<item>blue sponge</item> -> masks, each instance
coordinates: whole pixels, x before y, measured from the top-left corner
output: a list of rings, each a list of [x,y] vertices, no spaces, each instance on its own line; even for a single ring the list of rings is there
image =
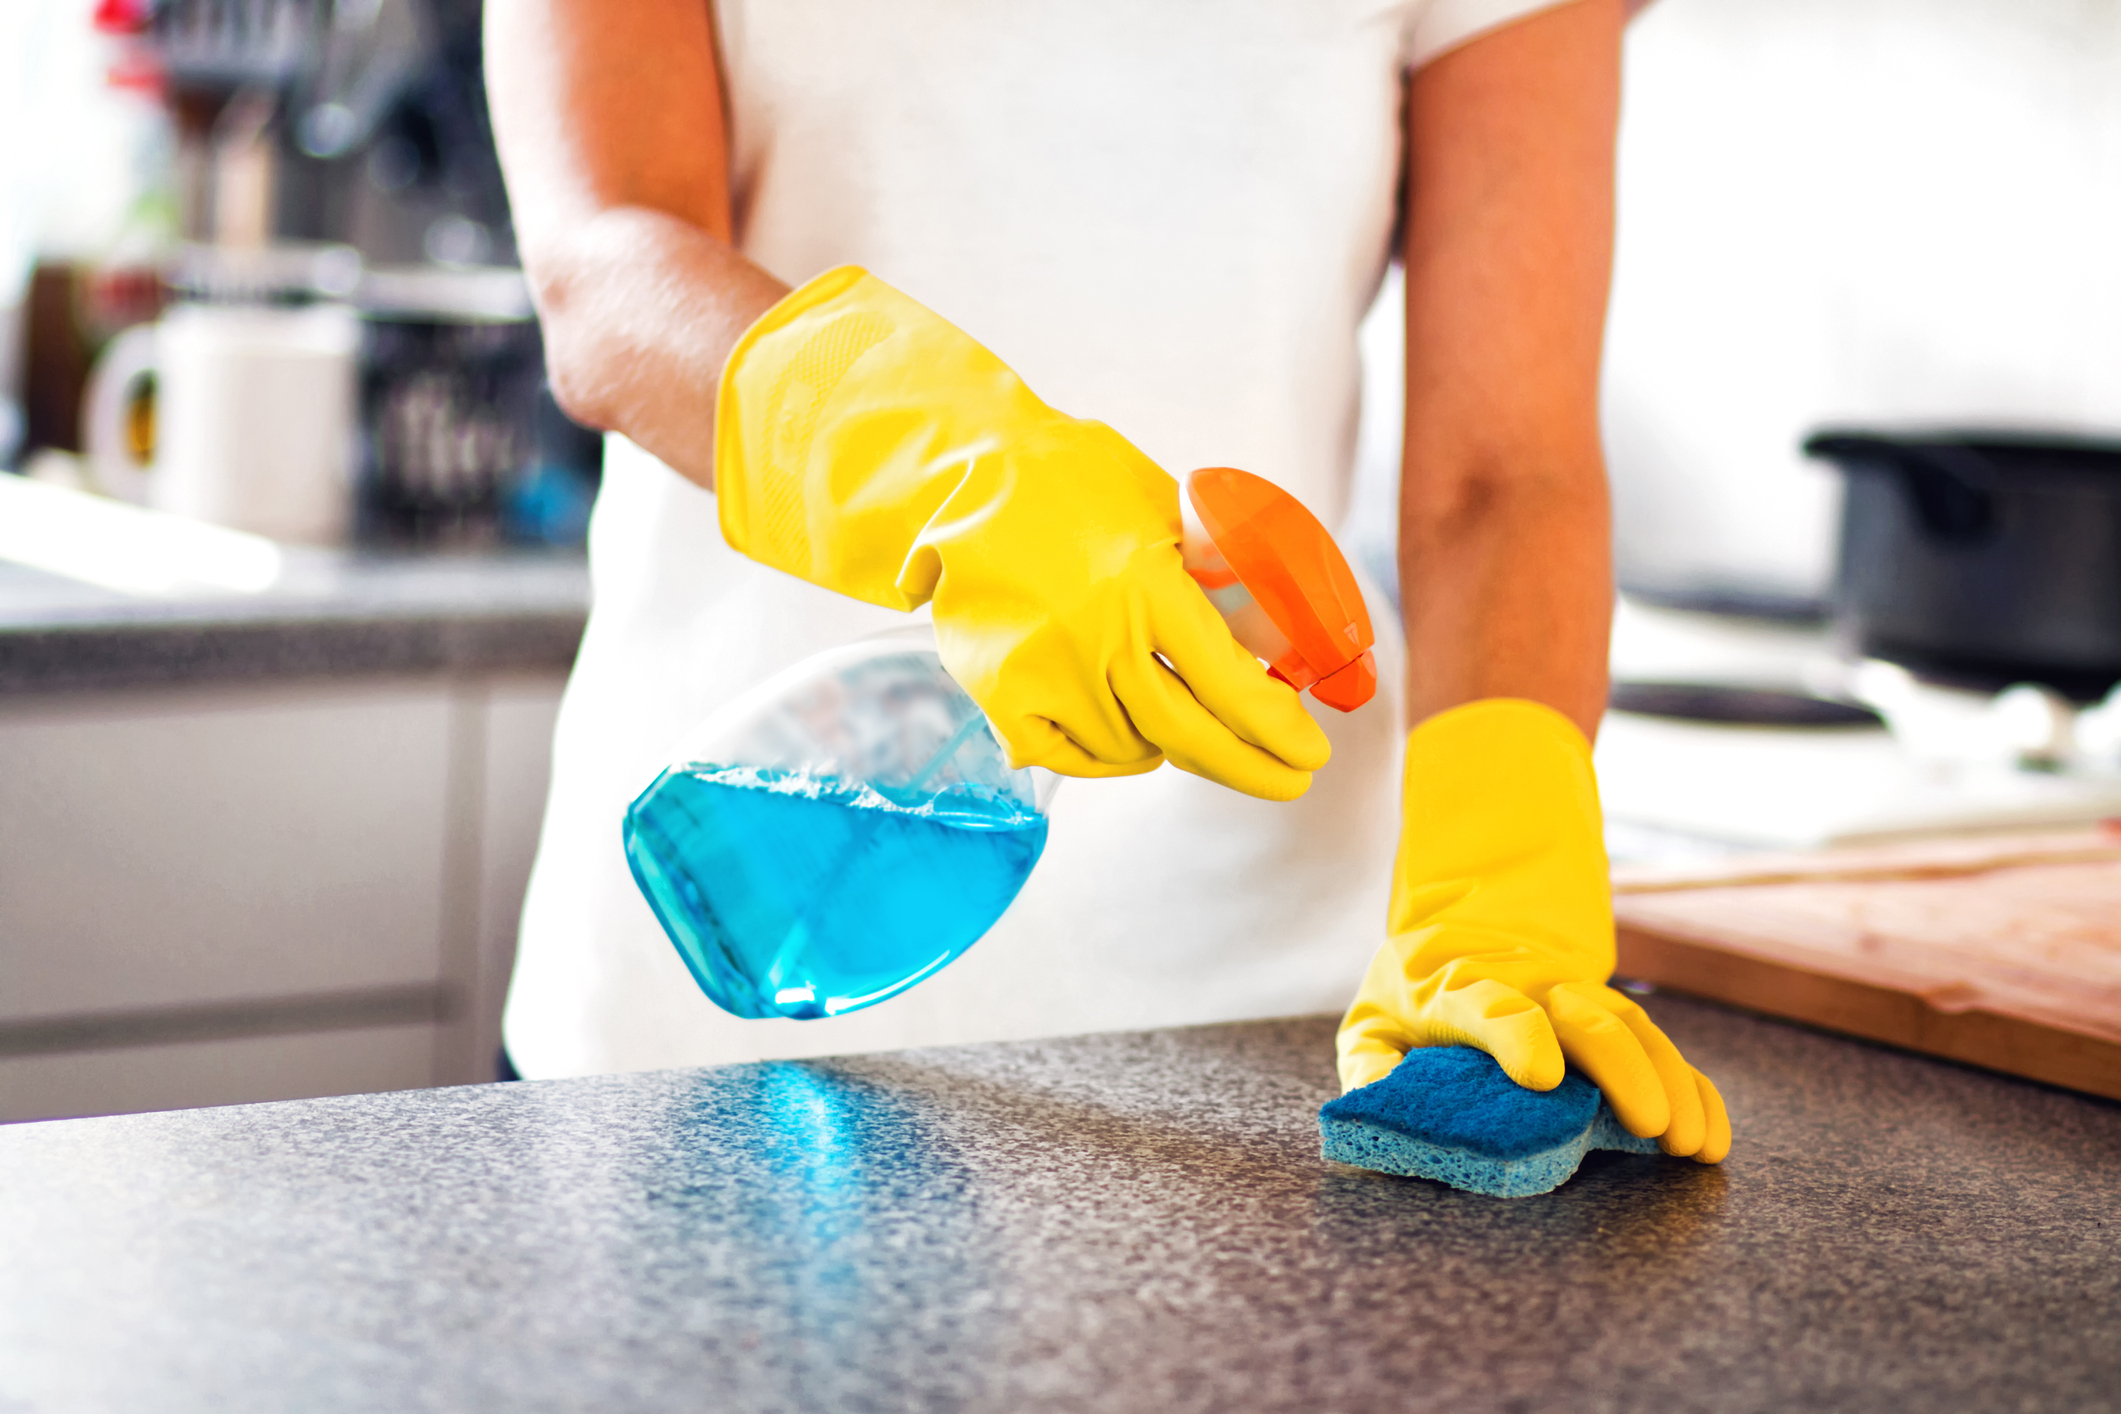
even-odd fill
[[[1588,1151],[1602,1148],[1642,1154],[1659,1152],[1656,1140],[1635,1137],[1620,1125],[1591,1081],[1571,1070],[1553,1091],[1537,1092],[1515,1084],[1488,1053],[1465,1045],[1412,1049],[1387,1076],[1326,1103],[1320,1110],[1323,1158],[1384,1172],[1434,1179],[1468,1191],[1502,1197],[1548,1193],[1571,1177]]]

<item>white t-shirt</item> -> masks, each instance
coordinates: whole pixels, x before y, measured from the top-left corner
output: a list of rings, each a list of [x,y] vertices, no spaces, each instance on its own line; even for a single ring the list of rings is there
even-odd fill
[[[1270,477],[1335,525],[1346,505],[1359,385],[1356,331],[1385,270],[1397,199],[1403,74],[1449,47],[1555,0],[1023,0],[1000,6],[947,0],[721,0],[717,8],[731,131],[736,238],[747,255],[792,284],[839,264],[860,264],[951,320],[1010,364],[1055,408],[1110,424],[1171,472],[1231,464]],[[870,1010],[815,1022],[736,1020],[705,1000],[634,886],[621,851],[621,815],[685,731],[744,688],[822,648],[906,621],[739,558],[721,542],[713,497],[614,437],[589,540],[596,604],[558,727],[551,794],[506,1014],[506,1044],[522,1073],[539,1077],[1294,1014],[1343,1007],[1381,936],[1398,818],[1401,651],[1378,598],[1380,696],[1348,717],[1317,707],[1335,756],[1298,803],[1257,802],[1171,768],[1120,780],[1067,782],[1054,801],[1048,849],[1016,903],[990,934],[939,975]]]

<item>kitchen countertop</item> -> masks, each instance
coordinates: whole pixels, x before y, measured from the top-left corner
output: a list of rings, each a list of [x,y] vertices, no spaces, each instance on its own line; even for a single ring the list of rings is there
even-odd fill
[[[523,551],[482,555],[384,556],[288,549],[277,582],[259,593],[200,590],[164,596],[132,595],[0,562],[0,696],[163,685],[356,675],[565,668],[571,663],[587,617],[590,585],[580,553]]]
[[[1739,1139],[1724,1167],[1601,1154],[1556,1195],[1510,1202],[1322,1163],[1315,1107],[1332,1093],[1330,1018],[25,1125],[0,1130],[0,1410],[1124,1410],[2112,1408],[2121,1368],[2121,1107],[1661,995],[1649,1007],[1728,1096]]]

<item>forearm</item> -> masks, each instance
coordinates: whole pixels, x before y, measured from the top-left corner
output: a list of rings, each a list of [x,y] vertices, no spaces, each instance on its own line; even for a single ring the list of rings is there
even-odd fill
[[[1407,292],[1407,384],[1401,516],[1401,577],[1408,638],[1412,720],[1482,697],[1523,697],[1555,707],[1591,735],[1602,713],[1612,597],[1609,512],[1598,423],[1598,378],[1612,246],[1612,161],[1618,97],[1619,0],[1578,0],[1498,30],[1432,62],[1415,76],[1408,104],[1409,215],[1403,252]]]
[[[783,285],[733,249],[724,126],[711,8],[694,0],[509,0],[485,10],[488,98],[525,268],[542,318],[555,393],[571,415],[594,426],[621,431],[703,486],[712,484],[715,398],[723,364],[746,328],[786,292]]]
[[[732,348],[755,320],[787,293],[787,287],[715,236],[663,211],[622,205],[605,208],[527,259],[545,330],[548,364],[556,396],[573,417],[592,426],[622,432],[684,476],[712,489],[714,410],[721,370]]]
[[[1596,446],[1551,452],[1530,475],[1524,463],[1538,454],[1520,452],[1511,466],[1490,476],[1466,465],[1409,476],[1400,522],[1400,570],[1409,658],[1409,721],[1417,722],[1460,703],[1495,697],[1525,698],[1553,706],[1594,737],[1606,698],[1606,666],[1612,599],[1608,503]]]

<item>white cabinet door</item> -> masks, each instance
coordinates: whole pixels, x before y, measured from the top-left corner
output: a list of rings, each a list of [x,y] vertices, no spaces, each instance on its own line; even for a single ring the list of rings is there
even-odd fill
[[[452,889],[445,947],[445,979],[455,1006],[452,1023],[437,1033],[436,1084],[492,1081],[501,1045],[500,1022],[515,951],[521,907],[539,837],[550,780],[551,747],[564,678],[558,675],[497,677],[459,691],[459,738],[453,753],[461,783],[454,836],[474,843],[476,856],[465,870],[466,888]]]
[[[452,710],[451,687],[435,682],[386,686],[315,684],[243,691],[195,690],[0,703],[0,1022],[433,983],[441,976]]]

